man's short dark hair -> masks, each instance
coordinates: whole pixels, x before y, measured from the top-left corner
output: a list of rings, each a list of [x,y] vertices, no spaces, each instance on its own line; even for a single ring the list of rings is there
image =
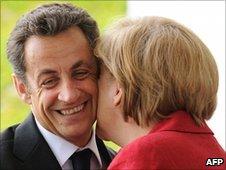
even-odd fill
[[[53,3],[55,4],[51,4],[43,5],[37,8],[23,16],[18,21],[15,27],[11,33],[7,45],[7,52],[8,58],[13,67],[14,73],[22,79],[22,80],[26,82],[26,78],[25,74],[26,70],[24,52],[24,46],[26,41],[29,37],[33,35],[42,36],[53,36],[59,33],[64,31],[73,26],[77,26],[83,31],[89,42],[91,48],[95,47],[97,37],[99,36],[99,32],[96,21],[83,9],[69,4],[59,4]]]

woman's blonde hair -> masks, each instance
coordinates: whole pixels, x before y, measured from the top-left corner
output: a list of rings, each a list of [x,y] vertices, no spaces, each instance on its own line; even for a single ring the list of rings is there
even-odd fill
[[[112,27],[107,30],[105,34],[101,37],[95,50],[96,54],[123,88],[125,96],[124,105],[124,116],[125,120],[130,116],[135,120],[138,125],[145,126],[154,121],[158,121],[166,117],[171,113],[178,110],[184,110],[192,116],[196,123],[200,125],[205,119],[209,119],[212,115],[216,106],[216,98],[218,86],[218,73],[216,64],[210,51],[200,39],[191,31],[175,21],[161,17],[144,17],[137,19],[131,19],[125,18],[119,21]]]

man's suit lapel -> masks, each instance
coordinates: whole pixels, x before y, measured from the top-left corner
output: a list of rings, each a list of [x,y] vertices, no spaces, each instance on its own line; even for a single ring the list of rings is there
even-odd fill
[[[14,149],[13,151],[16,157],[23,162],[22,166],[24,167],[21,169],[29,169],[38,170],[42,169],[55,170],[61,170],[61,168],[58,162],[52,152],[47,143],[42,136],[37,128],[36,124],[32,115],[30,115],[27,119],[27,120],[17,127],[15,133],[14,145]]]
[[[112,150],[109,147],[107,150],[106,146],[105,146],[103,141],[97,136],[96,137],[96,141],[97,145],[100,155],[103,165],[103,169],[107,169],[107,168],[114,157],[116,153]]]

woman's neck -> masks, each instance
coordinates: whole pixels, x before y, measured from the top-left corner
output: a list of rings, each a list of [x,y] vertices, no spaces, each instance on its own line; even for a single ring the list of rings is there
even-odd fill
[[[126,122],[125,124],[125,121],[121,127],[121,128],[120,132],[117,132],[118,134],[120,133],[120,135],[117,135],[114,142],[120,146],[123,147],[136,139],[143,136],[148,134],[151,130],[154,124],[148,125],[150,126],[144,127],[138,126],[135,122],[130,120],[131,121]]]

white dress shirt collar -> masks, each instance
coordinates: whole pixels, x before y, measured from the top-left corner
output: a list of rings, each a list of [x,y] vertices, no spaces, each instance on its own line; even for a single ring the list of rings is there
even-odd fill
[[[37,126],[44,138],[47,142],[52,151],[59,163],[61,167],[65,164],[65,163],[75,151],[79,151],[88,148],[92,150],[92,151],[95,155],[99,163],[100,167],[102,167],[102,163],[99,152],[97,146],[96,142],[96,138],[95,131],[92,132],[92,136],[90,140],[86,146],[82,148],[80,148],[69,142],[63,138],[54,134],[51,132],[47,130],[35,119]]]

